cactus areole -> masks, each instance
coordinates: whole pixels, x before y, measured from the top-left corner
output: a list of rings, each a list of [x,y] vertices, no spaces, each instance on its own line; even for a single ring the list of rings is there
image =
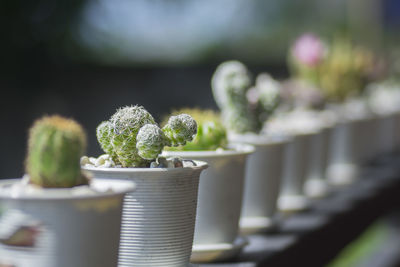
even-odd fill
[[[154,161],[162,151],[165,146],[174,146],[183,145],[187,142],[192,141],[197,132],[197,123],[192,117],[186,114],[182,114],[170,117],[169,121],[161,130],[150,113],[141,106],[128,106],[118,109],[109,121],[102,122],[97,128],[97,138],[103,151],[112,157],[113,161],[125,167],[148,167],[152,161]]]
[[[83,154],[86,146],[86,136],[84,131],[78,123],[72,120],[55,115],[56,116],[48,116],[36,121],[30,130],[29,134],[28,151],[26,161],[26,171],[29,175],[30,179],[30,183],[45,187],[71,187],[83,184],[87,184],[87,178],[81,173],[80,164],[80,158]]]

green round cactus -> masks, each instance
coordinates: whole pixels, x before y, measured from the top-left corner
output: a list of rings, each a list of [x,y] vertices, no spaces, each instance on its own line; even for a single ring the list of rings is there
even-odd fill
[[[197,128],[196,123],[189,115],[180,114],[177,118],[172,118],[171,123],[166,126],[162,130],[158,127],[150,113],[140,106],[128,106],[118,110],[111,118],[109,122],[102,122],[97,129],[97,138],[103,150],[112,157],[113,161],[125,167],[145,167],[149,166],[151,161],[157,158],[158,154],[160,154],[164,146],[175,146],[192,140]]]
[[[80,159],[84,152],[86,145],[86,136],[81,126],[75,121],[58,116],[45,117],[35,122],[29,133],[28,152],[26,162],[26,170],[29,175],[31,183],[44,187],[72,187],[78,185],[87,183],[87,178],[81,173],[80,164]]]
[[[162,150],[168,141],[163,132],[157,125],[151,124],[145,124],[139,131],[137,138],[137,142],[136,147],[138,151],[139,156],[145,159],[150,160],[155,159],[162,151]]]
[[[226,148],[227,142],[227,136],[226,129],[222,123],[219,114],[211,110],[204,110],[187,108],[172,112],[172,115],[183,113],[188,114],[194,118],[197,123],[197,133],[193,141],[188,142],[183,146],[168,148],[168,150],[180,150],[189,151],[214,150],[220,148]]]
[[[192,141],[197,132],[197,124],[195,120],[191,116],[187,114],[181,114],[179,115],[170,117],[167,124],[163,127],[163,131],[170,141],[170,145],[175,146],[181,145],[185,145],[187,141]]]

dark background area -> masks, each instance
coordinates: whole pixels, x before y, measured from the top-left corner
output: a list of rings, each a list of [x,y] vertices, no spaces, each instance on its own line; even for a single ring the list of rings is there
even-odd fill
[[[287,77],[286,52],[291,41],[304,31],[314,31],[328,38],[338,32],[345,32],[379,52],[388,54],[395,53],[398,42],[400,25],[400,8],[399,1],[352,0],[320,1],[313,0],[291,1],[234,0],[230,1],[184,1],[180,0],[170,1],[153,0],[143,1],[114,0],[115,11],[105,0],[59,0],[9,1],[0,1],[0,30],[1,34],[0,83],[1,94],[0,101],[0,124],[1,131],[0,178],[20,177],[23,173],[23,163],[25,155],[27,131],[34,120],[42,115],[56,113],[74,118],[82,124],[88,133],[88,155],[97,155],[101,153],[95,137],[95,128],[101,121],[109,118],[119,106],[135,104],[144,105],[158,120],[173,108],[189,106],[217,109],[211,94],[210,79],[216,66],[223,60],[238,59],[249,65],[253,73],[265,71],[280,79]],[[153,39],[159,32],[163,39]],[[95,21],[102,22],[99,27]]]

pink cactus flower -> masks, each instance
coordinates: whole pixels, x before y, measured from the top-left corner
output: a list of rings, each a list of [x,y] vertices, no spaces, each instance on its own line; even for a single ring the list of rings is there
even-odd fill
[[[306,33],[301,36],[296,40],[292,49],[292,53],[296,60],[300,63],[308,66],[313,67],[320,63],[323,59],[325,54],[325,48],[323,42],[318,37],[311,33]]]

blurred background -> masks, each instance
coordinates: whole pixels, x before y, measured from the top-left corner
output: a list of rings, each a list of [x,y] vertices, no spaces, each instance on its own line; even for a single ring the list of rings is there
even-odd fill
[[[400,0],[335,0],[329,1],[307,0],[296,1],[286,0],[168,0],[52,0],[18,1],[0,2],[1,55],[0,86],[2,94],[0,98],[1,154],[0,178],[22,177],[27,131],[33,120],[43,115],[56,113],[75,118],[87,129],[89,142],[88,154],[93,156],[101,153],[95,137],[95,128],[101,121],[109,118],[119,106],[135,104],[144,105],[158,120],[173,108],[188,106],[217,109],[211,94],[210,79],[216,66],[223,60],[236,59],[243,61],[254,72],[267,71],[280,80],[287,77],[286,56],[288,45],[303,32],[312,31],[328,38],[335,34],[346,33],[356,41],[370,47],[379,53],[395,56],[400,36]]]

